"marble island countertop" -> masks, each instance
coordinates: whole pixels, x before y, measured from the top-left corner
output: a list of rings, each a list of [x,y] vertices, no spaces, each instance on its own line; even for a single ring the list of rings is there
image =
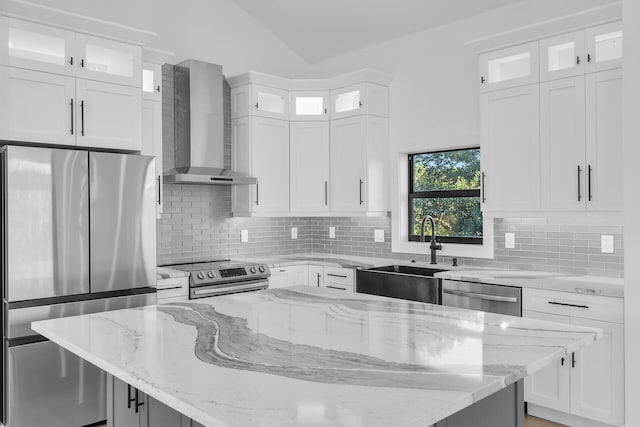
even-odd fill
[[[265,257],[247,258],[247,260],[267,264],[271,267],[280,267],[304,264],[317,264],[348,268],[369,268],[390,265],[404,265],[441,268],[448,271],[436,273],[435,277],[459,280],[529,288],[541,289],[597,295],[622,298],[624,294],[624,279],[593,276],[564,274],[552,272],[525,270],[511,270],[465,266],[458,266],[454,267],[448,264],[441,264],[431,265],[426,262],[416,262],[387,258],[381,258],[315,253],[288,255]]]
[[[384,298],[311,287],[300,286],[94,314],[34,322],[32,329],[141,391],[206,426],[296,426],[313,425],[336,426],[424,426],[432,424],[511,384],[599,338],[601,331],[581,327]]]

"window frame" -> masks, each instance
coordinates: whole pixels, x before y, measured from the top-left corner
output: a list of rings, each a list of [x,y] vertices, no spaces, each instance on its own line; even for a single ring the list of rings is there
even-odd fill
[[[408,176],[409,174],[407,205],[407,221],[408,241],[420,242],[421,236],[413,236],[413,199],[426,199],[449,198],[460,197],[467,198],[476,197],[481,200],[481,189],[457,190],[444,190],[414,191],[414,166],[413,162],[414,156],[428,154],[437,154],[457,151],[470,150],[480,150],[480,146],[468,147],[444,150],[420,152],[408,154]],[[484,215],[483,217],[483,237],[466,237],[440,236],[436,235],[436,240],[445,243],[459,244],[484,245]],[[425,234],[425,242],[431,242],[431,236]]]

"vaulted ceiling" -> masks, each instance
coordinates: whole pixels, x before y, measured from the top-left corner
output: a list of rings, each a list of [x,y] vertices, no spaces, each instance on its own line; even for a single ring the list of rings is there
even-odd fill
[[[362,48],[411,33],[431,28],[456,21],[513,3],[519,0],[232,0],[308,62],[314,64]]]

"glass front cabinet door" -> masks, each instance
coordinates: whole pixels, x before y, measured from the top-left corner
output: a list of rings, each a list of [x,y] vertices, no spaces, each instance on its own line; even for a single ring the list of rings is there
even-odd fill
[[[539,74],[538,47],[538,41],[482,54],[479,59],[480,77],[479,75],[480,91],[482,92],[526,85],[538,82]]]
[[[257,116],[287,120],[289,115],[288,96],[289,95],[287,91],[270,87],[258,85],[251,85],[252,100],[250,108],[252,109],[253,115]]]
[[[1,44],[0,53],[0,63],[14,67],[60,74],[72,75],[76,59],[74,55],[74,39],[75,33],[55,28],[15,19],[0,17],[0,40]]]
[[[336,119],[366,114],[384,117],[388,117],[389,95],[388,87],[373,83],[367,82],[332,90],[331,93],[331,118]]]
[[[623,54],[623,40],[622,25],[620,21],[613,22],[585,30],[585,46],[587,58],[586,71],[587,73],[607,70],[621,67]]]
[[[143,99],[154,101],[162,101],[162,96],[161,90],[162,88],[162,67],[160,64],[145,62],[142,65],[142,91]]]
[[[545,39],[540,41],[540,80],[545,81],[562,78],[571,77],[583,74],[587,60],[584,50],[584,31],[579,31]]]
[[[328,91],[304,91],[300,92],[290,92],[290,111],[289,116],[291,121],[324,121],[329,119],[328,109],[329,93]]]
[[[136,87],[140,87],[142,83],[141,70],[141,47],[81,34],[76,34],[76,51],[81,64],[77,76],[87,79]]]

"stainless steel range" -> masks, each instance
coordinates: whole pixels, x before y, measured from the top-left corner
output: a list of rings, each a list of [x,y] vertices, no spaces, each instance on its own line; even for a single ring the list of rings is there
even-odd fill
[[[190,273],[190,284],[189,298],[194,299],[235,293],[256,291],[268,288],[268,279],[270,272],[268,265],[227,260],[217,260],[217,261],[186,264],[176,264],[164,266]]]

